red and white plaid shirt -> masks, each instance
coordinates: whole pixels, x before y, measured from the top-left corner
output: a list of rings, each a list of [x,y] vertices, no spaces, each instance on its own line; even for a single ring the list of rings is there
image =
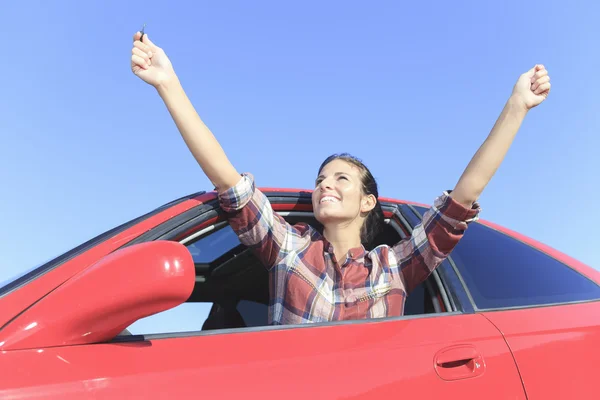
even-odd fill
[[[392,246],[382,245],[368,252],[362,247],[351,249],[343,260],[336,260],[332,246],[315,228],[303,223],[292,226],[273,210],[266,196],[256,188],[252,175],[244,174],[238,184],[219,195],[221,208],[229,214],[229,222],[241,242],[253,250],[256,255],[269,271],[270,289],[269,323],[275,325],[399,316],[403,315],[404,305],[407,294],[430,275],[433,270],[448,256],[463,235],[468,223],[477,219],[480,209],[477,203],[469,210],[456,202],[446,192],[435,200],[434,204],[425,214],[421,223],[414,228],[411,236]]]

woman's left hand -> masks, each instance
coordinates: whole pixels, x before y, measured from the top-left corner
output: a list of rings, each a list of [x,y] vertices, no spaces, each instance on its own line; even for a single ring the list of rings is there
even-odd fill
[[[539,64],[520,76],[513,89],[512,97],[528,110],[542,103],[547,97],[551,89],[550,78],[548,72],[543,65]]]

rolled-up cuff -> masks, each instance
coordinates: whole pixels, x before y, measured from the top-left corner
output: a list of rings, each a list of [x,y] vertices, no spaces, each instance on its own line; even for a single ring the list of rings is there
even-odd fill
[[[220,207],[226,212],[235,212],[240,210],[249,202],[253,195],[255,190],[255,185],[253,176],[248,173],[244,173],[236,185],[225,191],[219,194],[219,199]]]
[[[478,220],[481,209],[479,203],[475,202],[470,209],[459,203],[450,196],[451,191],[444,191],[442,195],[435,200],[435,206],[441,214],[452,220],[454,220],[458,223],[463,222],[467,224]]]

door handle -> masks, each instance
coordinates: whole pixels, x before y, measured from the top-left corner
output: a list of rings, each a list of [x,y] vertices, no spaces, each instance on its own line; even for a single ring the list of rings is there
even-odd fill
[[[484,359],[476,348],[471,345],[456,345],[441,350],[435,355],[434,362],[434,367],[439,377],[444,380],[457,380],[476,377],[482,375],[485,370],[485,366]]]
[[[438,355],[436,358],[436,364],[440,366],[447,364],[457,363],[463,361],[469,361],[474,359],[478,357],[479,355],[477,351],[474,347],[468,346],[456,346],[458,347],[448,348],[438,353]]]

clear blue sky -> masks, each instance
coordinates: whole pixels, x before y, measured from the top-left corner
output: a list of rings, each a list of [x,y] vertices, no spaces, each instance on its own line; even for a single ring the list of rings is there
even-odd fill
[[[158,95],[130,72],[131,36],[146,22],[148,36],[167,52],[197,110],[221,142],[237,169],[254,173],[260,186],[311,187],[320,161],[333,152],[348,151],[364,159],[379,181],[381,195],[429,203],[444,189],[451,188],[491,128],[519,75],[538,63],[546,64],[554,85],[549,99],[529,114],[505,162],[481,198],[483,217],[542,241],[599,269],[595,253],[600,237],[600,217],[594,206],[600,194],[597,183],[600,172],[600,110],[598,73],[600,28],[596,20],[600,6],[592,1],[567,5],[562,1],[527,3],[520,1],[471,2],[389,2],[308,1],[168,2],[151,0],[143,2],[22,1],[6,3],[0,15],[0,42],[2,50],[0,104],[1,249],[0,282],[94,236],[177,197],[212,187],[187,150]]]

